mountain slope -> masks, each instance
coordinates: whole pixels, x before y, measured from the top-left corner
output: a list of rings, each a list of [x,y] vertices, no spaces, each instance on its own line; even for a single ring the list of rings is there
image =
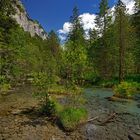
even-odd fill
[[[15,0],[14,6],[16,11],[16,14],[12,16],[17,22],[24,30],[25,31],[29,32],[30,33],[32,37],[36,35],[37,35],[43,39],[43,40],[47,38],[47,34],[40,24],[36,21],[31,19],[27,13],[24,6],[20,0]]]

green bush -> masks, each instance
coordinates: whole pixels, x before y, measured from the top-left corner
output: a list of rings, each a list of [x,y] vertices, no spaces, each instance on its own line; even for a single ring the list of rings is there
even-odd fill
[[[2,92],[6,92],[11,89],[11,85],[9,84],[5,84],[7,83],[0,85],[0,91]]]
[[[105,80],[101,82],[101,86],[105,87],[106,88],[111,88],[115,85],[118,84],[118,80],[112,80],[114,79],[110,80]]]
[[[41,112],[44,114],[48,115],[49,116],[55,116],[55,117],[59,116],[60,112],[62,112],[63,108],[62,104],[61,106],[57,101],[51,100],[47,100],[49,101],[45,104],[42,104],[41,108]]]
[[[11,89],[11,86],[7,81],[5,76],[1,75],[0,78],[0,92],[3,92],[1,93],[6,92],[10,89]]]
[[[84,122],[87,118],[87,111],[85,109],[81,108],[76,108],[71,107],[67,108],[63,111],[60,113],[60,120],[62,125],[66,131],[71,131],[75,129],[78,124]]]
[[[122,83],[116,86],[115,86],[114,90],[115,92],[115,96],[123,98],[133,98],[134,94],[136,93],[139,86],[140,85],[136,82],[130,82],[132,83],[126,82],[122,82]]]
[[[53,85],[53,87],[51,87],[48,91],[50,95],[65,95],[69,93],[67,89],[63,86],[59,85],[55,84],[57,85]]]
[[[140,83],[140,74],[130,74],[125,77],[125,81],[133,82],[137,82]]]
[[[84,77],[86,84],[91,84],[98,85],[99,81],[100,81],[100,77],[95,73],[91,70],[91,71],[86,72],[84,73]]]

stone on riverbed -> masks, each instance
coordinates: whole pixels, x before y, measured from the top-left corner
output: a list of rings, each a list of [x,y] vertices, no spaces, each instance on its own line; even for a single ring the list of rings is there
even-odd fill
[[[95,133],[97,129],[97,126],[93,124],[87,124],[85,127],[86,131],[86,135],[88,136],[86,136],[88,140],[93,140],[94,136],[95,138]]]

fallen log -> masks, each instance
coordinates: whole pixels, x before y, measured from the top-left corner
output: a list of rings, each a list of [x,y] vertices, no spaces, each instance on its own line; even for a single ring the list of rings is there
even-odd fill
[[[92,118],[91,118],[85,122],[91,122],[99,118],[99,116],[97,116]]]
[[[116,118],[116,113],[114,113],[110,115],[105,121],[101,122],[100,126],[101,125],[105,125],[105,124],[110,122],[115,116]]]

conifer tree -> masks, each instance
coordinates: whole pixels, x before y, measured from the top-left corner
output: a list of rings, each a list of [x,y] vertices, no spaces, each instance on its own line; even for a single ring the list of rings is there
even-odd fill
[[[107,79],[109,76],[109,69],[108,65],[109,59],[108,52],[109,54],[108,49],[108,47],[111,47],[107,44],[111,44],[109,43],[110,39],[109,41],[107,34],[109,28],[111,24],[111,16],[109,15],[109,11],[108,0],[101,0],[99,8],[99,12],[96,18],[96,22],[95,20],[98,35],[96,36],[98,36],[98,40],[96,44],[96,45],[95,53],[99,55],[96,56],[98,57],[95,61],[97,68],[98,71],[100,76],[102,76],[103,79]],[[96,52],[96,51],[100,51],[100,53]],[[103,58],[105,59],[102,59]]]
[[[135,45],[134,50],[133,50],[135,58],[135,61],[136,73],[140,73],[140,62],[139,64],[140,60],[140,0],[135,0],[135,12],[133,16],[132,17],[132,24],[134,28],[135,38],[135,42],[136,40]]]
[[[119,0],[117,4],[115,10],[116,8],[115,13],[115,21],[116,37],[116,45],[118,46],[119,52],[119,82],[123,81],[125,77],[126,67],[126,60],[125,62],[126,58],[127,50],[130,44],[130,40],[131,40],[129,35],[129,31],[130,27],[129,21],[126,10],[126,6],[124,4],[121,0]]]
[[[84,31],[79,17],[79,13],[77,8],[76,6],[73,10],[73,14],[70,19],[72,25],[71,28],[70,32],[68,36],[68,40],[66,44],[66,51],[65,49],[67,64],[67,75],[71,82],[77,84],[81,84],[83,79],[84,70],[86,63],[87,56],[86,49],[85,41],[84,36]]]
[[[60,45],[58,37],[56,33],[52,30],[48,35],[48,41],[47,39],[48,45],[48,46],[52,52],[53,55],[56,56],[58,55],[60,49]]]

